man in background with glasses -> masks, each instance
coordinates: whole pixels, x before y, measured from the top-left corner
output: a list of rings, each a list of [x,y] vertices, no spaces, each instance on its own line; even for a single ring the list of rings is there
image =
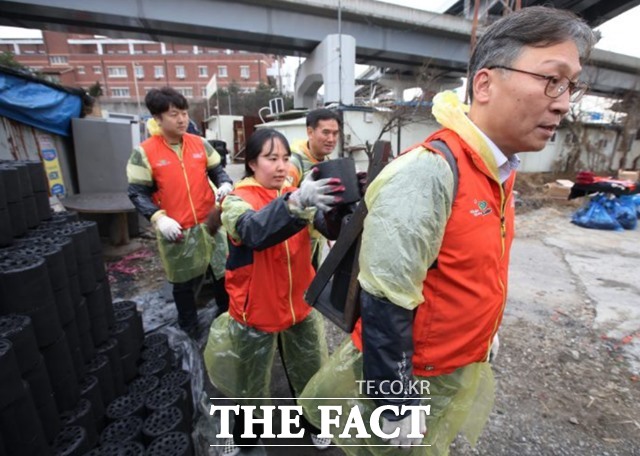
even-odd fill
[[[317,401],[322,405],[343,405],[339,429],[344,429],[349,409],[356,404],[367,420],[375,410],[381,411],[380,428],[387,437],[356,438],[337,437],[333,439],[348,455],[397,454],[397,446],[412,450],[410,454],[447,454],[451,442],[461,430],[474,445],[492,409],[494,394],[493,374],[488,362],[502,318],[507,298],[509,252],[514,234],[514,184],[519,152],[540,151],[554,134],[564,116],[587,88],[579,79],[583,63],[596,41],[590,28],[572,13],[545,7],[528,7],[498,20],[485,30],[471,56],[468,72],[468,106],[462,104],[453,92],[442,92],[434,98],[433,114],[443,128],[389,164],[369,185],[365,197],[368,213],[364,226],[360,251],[361,318],[349,342],[342,346],[308,384],[301,401],[315,426],[313,411],[318,406],[311,398],[359,398],[342,401],[329,400]],[[408,413],[402,406],[430,406],[429,416]]]

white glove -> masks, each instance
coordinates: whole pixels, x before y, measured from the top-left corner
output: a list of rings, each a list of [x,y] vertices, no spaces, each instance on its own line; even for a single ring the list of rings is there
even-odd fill
[[[388,440],[390,446],[404,449],[408,449],[413,445],[418,445],[422,443],[423,438],[417,437],[409,438],[408,435],[411,434],[411,413],[402,419],[397,421],[389,420],[383,416],[382,419],[382,431],[386,434],[393,434],[397,428],[399,429],[399,433],[397,437],[392,438]],[[427,430],[425,413],[418,410],[420,422],[420,434],[426,435]]]
[[[289,199],[290,202],[301,209],[311,207],[315,207],[322,211],[329,211],[333,205],[337,204],[340,200],[339,196],[329,194],[344,190],[339,178],[328,178],[315,180],[313,176],[313,171],[304,178],[299,189],[292,193]]]
[[[166,239],[172,242],[179,240],[182,236],[182,227],[177,221],[170,217],[164,215],[157,219],[155,223],[157,228],[163,236]]]
[[[498,334],[497,332],[494,336],[491,348],[490,347],[489,362],[491,363],[495,362],[496,359],[498,355],[500,344]]]
[[[228,182],[224,182],[218,188],[216,194],[216,201],[220,201],[225,196],[230,193],[233,189],[233,185],[232,184]]]

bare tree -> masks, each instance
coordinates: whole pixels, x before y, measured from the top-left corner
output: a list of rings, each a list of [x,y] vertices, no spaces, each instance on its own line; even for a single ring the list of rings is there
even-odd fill
[[[400,132],[402,128],[408,125],[418,123],[422,123],[433,119],[431,108],[431,100],[436,93],[440,80],[446,75],[446,71],[438,70],[433,68],[430,61],[428,60],[423,62],[416,75],[416,82],[415,87],[420,88],[420,93],[411,100],[407,101],[399,100],[394,100],[391,104],[387,105],[388,111],[385,121],[374,143],[382,139],[385,134],[392,132]],[[373,144],[366,140],[365,147],[365,151],[370,161],[372,157]]]
[[[638,166],[639,156],[629,164],[629,155],[632,143],[640,127],[640,92],[631,90],[624,93],[621,100],[614,104],[611,109],[615,111],[623,114],[621,124],[622,128],[621,137],[617,149],[621,154],[617,164],[612,163],[615,155],[612,156],[611,168],[617,167],[619,169],[631,168],[636,169]]]
[[[582,169],[587,169],[595,171],[607,170],[610,166],[608,156],[603,150],[600,135],[593,134],[597,131],[593,123],[586,122],[587,113],[581,107],[581,105],[572,105],[570,111],[560,125],[568,130],[563,147],[562,152],[555,161],[553,168],[553,172],[564,173],[572,173]]]

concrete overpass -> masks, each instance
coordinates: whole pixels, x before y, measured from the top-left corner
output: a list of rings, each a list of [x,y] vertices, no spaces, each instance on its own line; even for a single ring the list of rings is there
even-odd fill
[[[520,0],[521,6],[526,7],[536,5],[551,5],[556,8],[570,10],[577,14],[590,24],[592,27],[596,27],[640,4],[640,0]],[[473,17],[473,9],[470,4],[469,0],[456,0],[444,13],[458,16]],[[484,0],[480,12],[481,15],[487,14],[495,16],[499,16],[503,15],[506,8],[505,2],[498,0]]]
[[[54,5],[50,0],[31,0],[9,1],[0,0],[0,24],[13,26],[106,35],[160,41],[179,42],[286,55],[309,55],[325,37],[338,31],[338,0],[182,0],[178,2],[153,0],[57,0]],[[341,31],[356,38],[356,63],[396,69],[400,72],[411,73],[427,62],[431,70],[453,77],[465,76],[472,23],[460,17],[438,14],[367,0],[342,0]],[[590,64],[585,70],[585,79],[589,81],[595,93],[615,93],[625,90],[640,90],[640,59],[596,50]],[[616,11],[622,11],[621,1],[616,1]],[[635,0],[627,3],[631,7],[637,4]]]

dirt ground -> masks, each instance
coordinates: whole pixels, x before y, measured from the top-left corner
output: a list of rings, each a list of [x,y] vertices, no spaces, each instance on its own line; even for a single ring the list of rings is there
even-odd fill
[[[553,283],[553,269],[548,264],[526,264],[528,251],[540,243],[550,245],[551,227],[557,230],[569,224],[570,215],[583,201],[571,202],[551,200],[541,192],[542,184],[558,176],[540,175],[521,176],[518,186],[517,221],[517,235],[513,246],[521,259],[513,265],[509,299],[500,333],[501,347],[494,369],[497,382],[497,395],[493,412],[476,448],[472,449],[461,436],[454,443],[451,455],[640,455],[640,372],[633,368],[625,351],[625,345],[640,342],[640,325],[626,338],[613,338],[598,321],[599,306],[577,278],[564,285]],[[120,258],[112,258],[112,287],[115,298],[129,298],[159,288],[164,280],[152,238],[137,239],[142,248],[133,254],[146,253],[125,262]],[[330,346],[334,347],[346,336],[327,321]],[[632,305],[640,307],[640,289],[636,288]],[[640,246],[639,233],[632,233],[631,242]],[[343,454],[338,448],[330,448],[324,455]],[[305,449],[304,453],[290,452],[286,454],[316,454],[315,450]],[[637,267],[640,256],[639,247],[633,259]],[[566,259],[558,254],[557,262],[561,267]],[[271,448],[266,454],[285,454]],[[595,251],[584,255],[598,256]]]
[[[629,336],[617,340],[606,335],[604,326],[597,323],[599,307],[582,285],[580,276],[555,291],[550,265],[536,265],[542,269],[548,269],[546,283],[525,283],[527,274],[515,274],[520,264],[513,264],[518,249],[530,248],[538,242],[550,244],[555,230],[574,228],[569,222],[571,214],[584,202],[583,198],[567,201],[549,199],[541,189],[543,184],[565,176],[553,176],[545,174],[520,174],[516,188],[518,192],[516,226],[509,299],[500,333],[501,349],[493,369],[497,380],[497,395],[494,410],[475,451],[462,438],[457,440],[452,455],[640,455],[640,384],[637,370],[631,369],[622,349],[640,335],[640,326]],[[539,299],[520,300],[518,288],[534,288]],[[640,291],[636,288],[631,306],[640,306]],[[628,232],[619,235],[636,235],[632,238],[637,245],[640,240],[636,233]],[[572,300],[562,296],[563,290],[574,295]],[[582,252],[595,258],[598,250],[594,247],[592,252]],[[564,252],[552,261],[566,261]],[[529,265],[531,277],[535,277],[535,265]],[[559,297],[552,305],[543,305],[554,300],[554,290]],[[590,236],[597,235],[598,231],[586,230]]]

